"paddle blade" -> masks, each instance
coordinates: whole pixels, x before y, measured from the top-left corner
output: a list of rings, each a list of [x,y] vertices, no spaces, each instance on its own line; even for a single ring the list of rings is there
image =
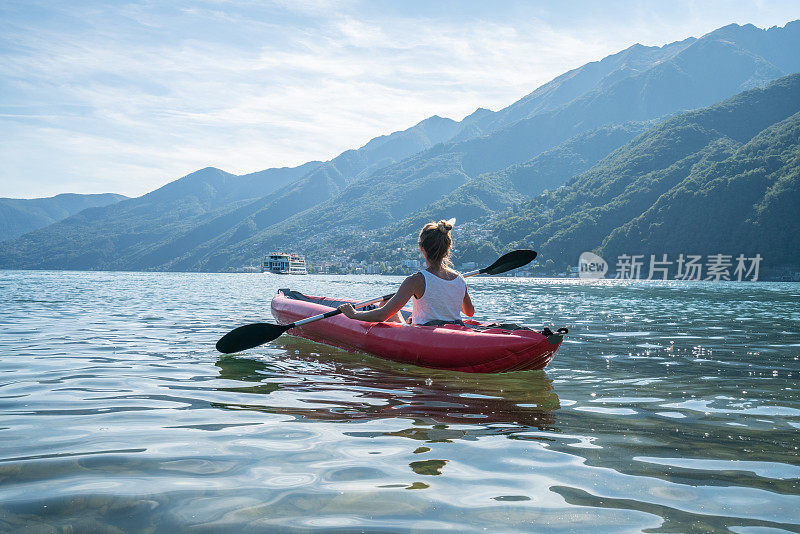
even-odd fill
[[[234,329],[221,338],[216,344],[216,348],[219,352],[227,354],[238,352],[261,345],[275,339],[285,332],[288,328],[284,325],[275,325],[267,323],[255,323],[242,326]]]
[[[492,275],[503,273],[526,265],[535,259],[537,255],[537,251],[526,249],[515,250],[504,255],[487,268],[481,269],[481,273]]]

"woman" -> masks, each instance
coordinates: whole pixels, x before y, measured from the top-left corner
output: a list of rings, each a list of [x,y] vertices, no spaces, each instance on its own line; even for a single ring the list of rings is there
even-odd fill
[[[389,320],[400,321],[399,312],[409,299],[413,297],[412,322],[416,325],[438,325],[448,323],[461,323],[460,311],[470,317],[474,315],[474,307],[466,287],[465,279],[451,267],[450,254],[452,243],[451,232],[454,222],[453,218],[449,221],[432,222],[425,225],[419,235],[419,246],[426,263],[426,268],[406,278],[394,296],[380,307],[369,311],[359,311],[354,309],[351,304],[343,304],[339,308],[346,317],[362,321],[377,322]]]

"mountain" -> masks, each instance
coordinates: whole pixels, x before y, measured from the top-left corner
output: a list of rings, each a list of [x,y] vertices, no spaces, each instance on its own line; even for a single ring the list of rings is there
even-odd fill
[[[518,213],[508,213],[494,222],[491,229],[501,243],[534,244],[543,256],[560,265],[576,264],[580,252],[594,250],[612,259],[621,254],[668,254],[674,258],[679,254],[761,254],[775,268],[800,265],[795,236],[800,235],[800,218],[794,206],[800,205],[800,73],[779,79],[766,87],[743,92],[716,105],[671,118],[640,135],[556,191],[544,193],[526,204]]]
[[[659,47],[636,44],[620,52],[570,71],[550,81],[511,105],[495,113],[482,113],[466,123],[462,137],[489,133],[525,118],[556,109],[578,99],[605,101],[612,106],[608,110],[617,113],[619,104],[630,107],[628,120],[641,120],[677,110],[703,107],[744,90],[764,84],[781,76],[800,71],[800,60],[795,52],[800,46],[800,20],[787,23],[783,28],[775,27],[764,30],[749,24],[743,26],[731,24],[698,38],[690,38]],[[604,99],[607,92],[616,93],[617,97],[625,95],[625,99]]]
[[[399,221],[370,234],[370,239],[356,247],[343,243],[360,259],[382,257],[387,243],[395,243],[397,247],[414,238],[419,230],[427,221],[456,217],[459,222],[457,229],[458,234],[471,221],[494,216],[510,206],[521,206],[524,202],[550,188],[558,188],[569,178],[589,168],[600,159],[650,127],[653,122],[639,122],[598,128],[578,135],[522,164],[513,165],[500,171],[483,174],[471,179],[424,208],[416,211]],[[472,246],[467,251],[462,244],[459,248],[458,257],[460,261],[473,261],[478,245]],[[489,256],[497,252],[497,247],[489,247],[484,255]],[[303,244],[310,248],[313,243]],[[320,239],[315,245],[325,242]]]
[[[313,184],[323,177],[333,193],[337,192],[345,186],[361,178],[365,178],[377,170],[388,166],[453,137],[459,131],[459,123],[451,119],[439,117],[435,115],[424,120],[409,129],[374,138],[358,150],[348,150],[323,165],[306,179]]]
[[[459,122],[434,116],[404,131],[376,138],[357,150],[345,152],[332,160],[297,168],[267,191],[252,175],[250,182],[215,169],[202,169],[141,198],[125,201],[111,208],[89,209],[52,226],[0,245],[0,267],[94,269],[229,270],[256,263],[266,250],[286,248],[319,257],[342,252],[362,252],[369,246],[380,248],[392,230],[451,208],[463,217],[460,223],[481,220],[523,203],[545,190],[557,189],[641,132],[643,128],[689,109],[707,106],[749,88],[761,87],[786,74],[800,70],[800,20],[780,28],[760,29],[750,26],[730,25],[703,36],[658,47],[635,46],[560,76],[497,113],[480,108]],[[504,230],[498,227],[497,234],[483,238],[497,240]]]
[[[115,203],[127,198],[122,195],[109,193],[101,194],[78,194],[64,193],[52,197],[31,199],[0,198],[0,241],[9,240],[34,230],[41,228],[68,217],[86,208],[103,206]]]
[[[691,39],[659,47],[635,46],[595,64],[589,64],[557,79],[498,113],[479,110],[462,121],[473,133],[491,130],[488,134],[469,137],[460,132],[453,139],[350,183],[338,194],[275,225],[252,224],[253,233],[241,243],[229,243],[215,251],[214,269],[253,261],[250,251],[256,248],[299,248],[311,254],[322,254],[335,249],[358,249],[360,243],[342,238],[393,224],[438,202],[453,191],[465,194],[464,185],[471,190],[463,203],[471,204],[475,198],[490,197],[498,190],[497,179],[479,180],[480,175],[495,173],[524,162],[575,137],[595,129],[629,122],[654,120],[688,109],[704,106],[751,87],[763,85],[785,74],[784,69],[800,70],[800,56],[792,53],[800,44],[800,21],[763,31],[751,26],[731,25],[697,39]],[[520,197],[501,186],[505,200],[483,206],[495,211]],[[480,205],[477,210],[465,210],[468,217],[481,215]],[[564,182],[572,176],[567,173],[560,176]]]
[[[413,232],[428,221],[454,217],[463,222],[475,220],[539,195],[544,191],[560,187],[570,178],[588,169],[602,158],[652,126],[652,122],[631,122],[618,125],[606,126],[581,133],[525,162],[513,165],[502,170],[483,174],[471,179],[423,209],[411,214],[394,227],[394,233],[399,235]]]
[[[120,269],[148,269],[197,270],[203,268],[203,259],[195,260],[198,251],[215,250],[217,242],[240,241],[248,236],[255,224],[272,224],[326,199],[359,175],[405,157],[456,133],[457,122],[433,116],[404,131],[374,139],[358,150],[350,150],[327,162],[312,162],[293,168],[272,169],[239,176],[210,167],[189,174],[141,197],[130,199],[113,206],[83,211],[54,225],[0,245],[0,266],[8,268]]]
[[[706,255],[721,253],[751,257],[761,254],[766,268],[796,270],[800,264],[800,251],[797,246],[797,238],[800,234],[800,218],[796,209],[800,201],[800,111],[765,130],[718,162],[695,169],[686,179],[663,195],[639,216],[611,232],[601,245],[600,251],[611,258],[623,253],[665,253],[674,259],[682,252]]]

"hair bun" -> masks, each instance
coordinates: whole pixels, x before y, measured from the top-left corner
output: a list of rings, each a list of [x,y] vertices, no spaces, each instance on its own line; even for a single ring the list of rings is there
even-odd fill
[[[452,230],[453,226],[453,224],[452,219],[447,221],[444,220],[440,220],[437,225],[440,232],[444,233],[448,233]]]

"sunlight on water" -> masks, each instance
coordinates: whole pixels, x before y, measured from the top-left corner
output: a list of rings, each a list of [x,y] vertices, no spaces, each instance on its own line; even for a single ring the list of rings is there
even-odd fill
[[[491,375],[470,375],[404,366],[286,336],[240,355],[220,356],[213,343],[233,326],[271,320],[268,303],[277,289],[288,285],[309,294],[366,299],[392,291],[402,279],[378,276],[311,276],[287,278],[273,275],[149,273],[0,272],[0,531],[202,531],[326,530],[581,531],[800,531],[800,400],[796,381],[800,370],[800,287],[792,284],[637,282],[490,278],[469,280],[479,319],[507,319],[537,328],[568,326],[571,333],[545,371]]]

